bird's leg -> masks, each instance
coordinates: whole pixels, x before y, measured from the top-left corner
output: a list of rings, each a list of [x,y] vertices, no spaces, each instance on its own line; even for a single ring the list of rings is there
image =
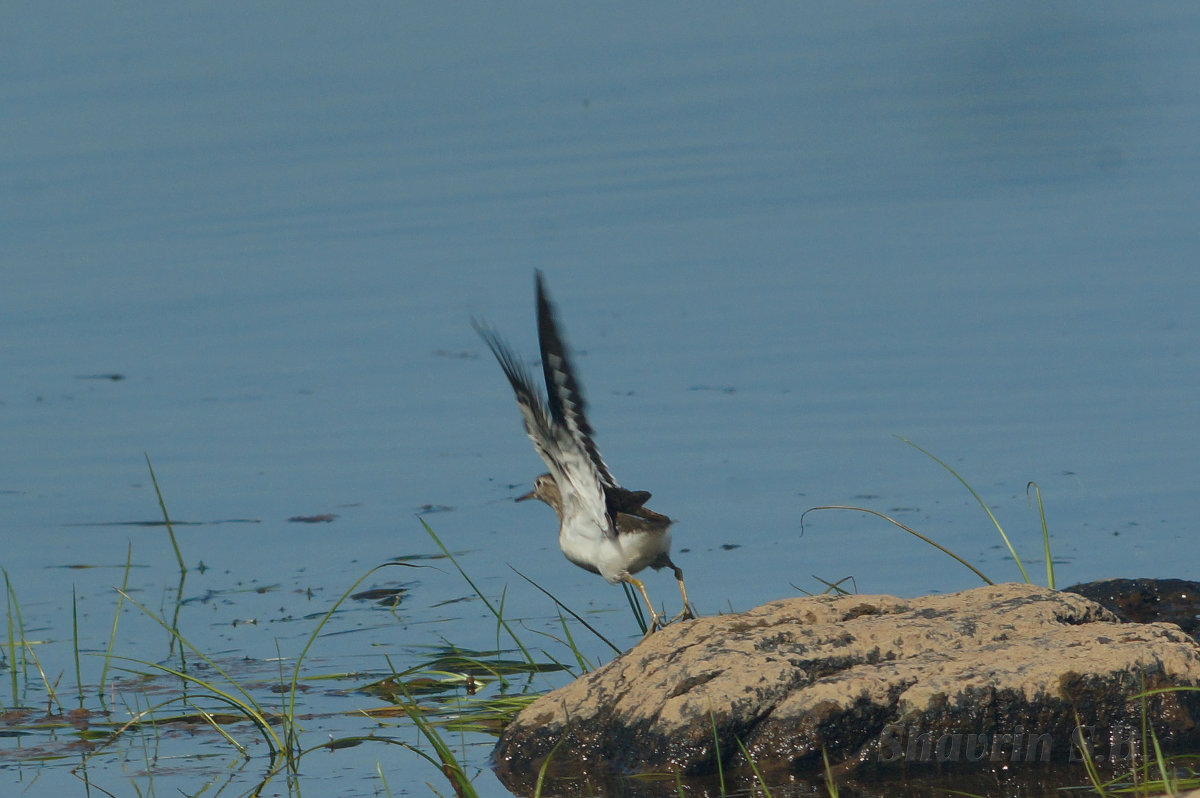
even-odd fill
[[[656,611],[642,582],[626,573],[621,579],[637,588],[645,601],[650,614],[651,622],[647,630],[647,635],[651,634],[664,626],[662,618]]]
[[[697,617],[688,599],[684,582],[682,569],[673,565],[671,566],[678,584],[682,600],[682,611],[672,619],[671,623],[682,620],[686,620],[693,619]]]

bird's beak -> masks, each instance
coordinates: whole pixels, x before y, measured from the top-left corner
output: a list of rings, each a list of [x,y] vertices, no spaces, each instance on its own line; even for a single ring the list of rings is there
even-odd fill
[[[518,497],[513,501],[520,502],[536,498],[536,490],[535,490],[528,493]]]

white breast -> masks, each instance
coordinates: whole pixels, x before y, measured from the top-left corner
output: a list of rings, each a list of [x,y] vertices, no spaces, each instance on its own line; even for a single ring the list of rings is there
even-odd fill
[[[623,575],[638,573],[670,548],[670,534],[665,532],[657,535],[631,533],[613,537],[606,535],[603,529],[592,520],[577,517],[573,519],[564,519],[559,533],[559,545],[567,559],[585,569],[599,574],[612,584],[618,583]]]

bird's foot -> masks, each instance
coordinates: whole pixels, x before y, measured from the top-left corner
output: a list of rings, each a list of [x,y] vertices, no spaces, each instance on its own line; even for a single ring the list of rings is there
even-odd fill
[[[667,625],[662,616],[655,612],[651,612],[651,618],[644,637],[648,637],[657,631],[663,628]]]
[[[679,621],[690,620],[697,618],[694,608],[690,604],[686,604],[681,612],[669,620],[664,620],[663,616],[654,612],[651,613],[651,620],[644,637],[648,637],[655,632]]]
[[[675,616],[671,619],[669,623],[674,623],[679,621],[696,619],[698,617],[693,608],[690,604],[685,604],[682,610]]]

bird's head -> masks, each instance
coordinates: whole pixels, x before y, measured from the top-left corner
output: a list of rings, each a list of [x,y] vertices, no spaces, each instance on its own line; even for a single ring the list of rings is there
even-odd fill
[[[561,495],[556,483],[550,473],[545,473],[536,478],[532,491],[519,497],[515,501],[519,502],[531,499],[537,499],[547,504],[558,512],[562,507]]]

